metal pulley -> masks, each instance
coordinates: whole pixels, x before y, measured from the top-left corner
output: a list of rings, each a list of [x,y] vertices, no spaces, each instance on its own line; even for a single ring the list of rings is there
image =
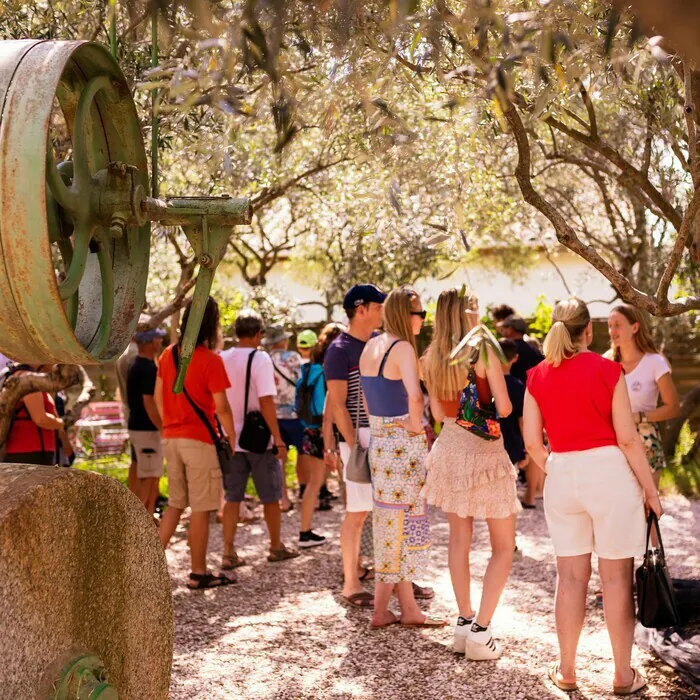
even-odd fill
[[[149,198],[147,161],[135,105],[123,74],[107,49],[92,42],[0,41],[0,252],[3,262],[0,268],[0,351],[14,359],[32,363],[96,364],[117,358],[128,344],[144,304],[150,245],[150,220],[183,227],[201,265],[183,348],[180,384],[192,353],[216,267],[223,256],[232,226],[251,222],[249,199],[215,198],[176,198],[164,202]],[[56,165],[54,146],[71,157]]]

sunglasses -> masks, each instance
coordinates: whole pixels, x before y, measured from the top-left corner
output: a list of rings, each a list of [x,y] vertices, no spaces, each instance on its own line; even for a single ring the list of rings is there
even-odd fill
[[[423,311],[412,311],[411,310],[410,315],[415,316],[419,316],[422,318],[421,319],[425,320],[427,316],[427,311],[425,310],[421,310]]]

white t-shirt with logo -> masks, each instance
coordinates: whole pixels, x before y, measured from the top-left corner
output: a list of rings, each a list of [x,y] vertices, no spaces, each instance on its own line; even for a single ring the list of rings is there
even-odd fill
[[[232,387],[226,390],[227,397],[233,412],[236,435],[236,451],[245,452],[239,445],[238,440],[243,426],[245,415],[245,386],[247,366],[249,356],[253,349],[249,348],[231,348],[220,353],[222,359]],[[251,369],[251,378],[247,411],[260,411],[259,397],[276,396],[275,378],[271,358],[266,352],[257,351],[253,359]],[[269,448],[273,446],[274,441],[271,437]]]
[[[629,373],[625,377],[633,413],[644,412],[649,412],[657,408],[659,397],[658,380],[663,376],[671,372],[671,368],[664,357],[660,354],[646,353],[634,369]]]

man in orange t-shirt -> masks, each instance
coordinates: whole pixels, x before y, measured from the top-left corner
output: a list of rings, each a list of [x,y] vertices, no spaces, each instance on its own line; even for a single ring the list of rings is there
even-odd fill
[[[172,345],[165,350],[160,359],[154,399],[162,420],[162,432],[169,484],[169,506],[163,516],[158,533],[165,548],[168,544],[186,507],[191,507],[189,538],[192,563],[188,588],[193,589],[216,587],[234,582],[235,578],[210,574],[205,567],[209,529],[209,513],[219,509],[223,488],[222,475],[217,453],[210,431],[192,407],[190,400],[199,408],[211,428],[217,433],[216,415],[220,420],[232,449],[235,450],[236,439],[232,412],[225,391],[231,386],[222,360],[211,348],[215,347],[219,328],[219,311],[216,302],[210,297],[207,303],[195,350],[186,375],[184,392],[177,395],[172,391],[176,376],[173,349],[178,346]],[[182,319],[181,338],[188,320],[190,307],[188,306]]]

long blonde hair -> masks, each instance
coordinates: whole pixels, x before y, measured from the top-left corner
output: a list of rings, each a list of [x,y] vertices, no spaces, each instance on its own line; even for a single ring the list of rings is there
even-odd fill
[[[400,287],[389,293],[384,303],[383,308],[384,330],[389,333],[411,344],[417,357],[417,345],[411,322],[411,312],[417,309],[420,304],[419,296],[413,289],[406,287]]]
[[[619,313],[626,318],[630,324],[639,323],[638,331],[634,334],[634,338],[637,348],[644,353],[651,353],[656,354],[658,351],[643,313],[635,306],[628,304],[620,304],[612,309],[611,313]],[[613,355],[613,360],[617,362],[621,362],[621,353],[620,348],[616,346],[611,342],[611,348]]]
[[[432,340],[421,361],[425,383],[440,399],[453,400],[463,389],[467,381],[468,367],[463,363],[452,365],[449,360],[450,354],[462,338],[471,330],[475,323],[470,312],[475,296],[470,292],[462,293],[454,287],[442,292],[438,298]]]
[[[558,302],[554,308],[552,315],[553,324],[544,341],[543,348],[546,361],[556,367],[560,365],[563,360],[571,357],[578,352],[577,342],[592,319],[586,303],[577,297],[572,297],[567,300]]]

